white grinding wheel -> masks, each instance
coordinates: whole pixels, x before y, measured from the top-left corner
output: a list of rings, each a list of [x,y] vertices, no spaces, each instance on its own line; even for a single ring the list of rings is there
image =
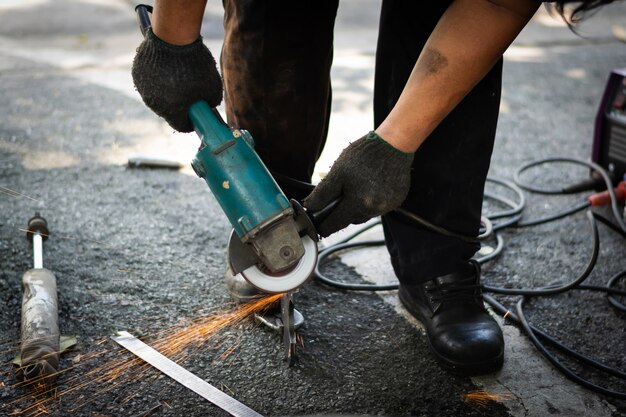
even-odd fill
[[[317,243],[312,240],[309,236],[303,236],[302,242],[306,251],[295,267],[291,269],[284,274],[278,274],[274,275],[265,273],[255,265],[246,269],[240,273],[251,284],[262,291],[270,293],[280,293],[292,291],[305,283],[312,274],[317,263],[318,253]]]

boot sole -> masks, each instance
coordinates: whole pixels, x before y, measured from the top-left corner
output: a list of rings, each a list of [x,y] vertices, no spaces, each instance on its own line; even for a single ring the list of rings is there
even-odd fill
[[[460,363],[450,359],[440,354],[432,345],[428,332],[426,331],[429,349],[439,364],[452,373],[464,376],[474,376],[487,374],[495,372],[501,369],[503,365],[504,354],[502,353],[498,356],[487,361],[468,363]],[[418,309],[414,308],[401,288],[398,293],[401,303],[413,317],[420,321],[426,330],[425,321],[421,313]]]

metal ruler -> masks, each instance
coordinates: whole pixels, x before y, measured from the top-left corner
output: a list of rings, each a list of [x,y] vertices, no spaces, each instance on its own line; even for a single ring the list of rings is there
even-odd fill
[[[206,399],[230,414],[237,417],[263,417],[263,416],[185,369],[129,333],[121,330],[113,340],[146,362],[184,386]]]

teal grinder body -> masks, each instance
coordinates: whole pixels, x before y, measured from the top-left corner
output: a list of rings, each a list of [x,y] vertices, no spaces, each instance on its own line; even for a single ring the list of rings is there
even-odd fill
[[[241,242],[250,247],[265,268],[271,273],[279,273],[292,268],[304,254],[304,248],[294,216],[294,209],[254,150],[254,142],[252,136],[245,130],[228,128],[215,108],[211,108],[204,100],[193,104],[189,110],[189,116],[202,143],[191,165],[197,175],[205,180],[230,222]]]

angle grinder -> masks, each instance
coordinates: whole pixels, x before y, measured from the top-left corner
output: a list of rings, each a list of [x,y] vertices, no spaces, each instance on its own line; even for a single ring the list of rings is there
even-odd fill
[[[228,257],[233,274],[240,274],[252,285],[265,293],[285,293],[298,289],[311,275],[317,261],[317,246],[318,236],[312,219],[296,200],[288,200],[254,150],[254,140],[248,131],[228,128],[219,113],[203,101],[193,104],[189,110],[190,119],[202,143],[192,163],[192,167],[198,176],[205,180],[233,227],[228,246]]]
[[[201,145],[192,163],[192,167],[198,176],[205,180],[233,227],[228,246],[228,261],[233,274],[239,274],[253,286],[266,293],[283,293],[280,305],[283,339],[287,360],[291,367],[295,362],[297,344],[295,330],[293,291],[302,285],[312,276],[318,257],[318,237],[314,221],[325,216],[324,212],[311,217],[297,201],[287,199],[255,151],[253,138],[247,131],[228,127],[216,109],[212,108],[204,101],[193,103],[189,110],[189,117],[201,141]],[[330,212],[332,206],[323,211]]]

